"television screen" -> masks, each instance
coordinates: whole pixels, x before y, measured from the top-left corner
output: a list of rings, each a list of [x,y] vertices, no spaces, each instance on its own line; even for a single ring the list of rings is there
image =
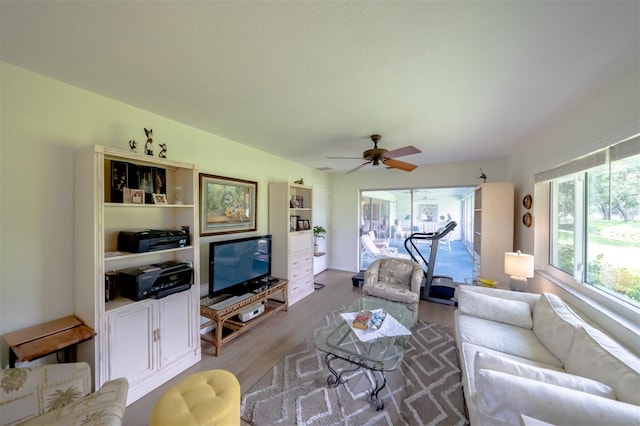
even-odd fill
[[[251,291],[259,286],[258,280],[271,276],[271,235],[259,236],[233,240],[214,242],[210,243],[209,252],[209,298],[224,294],[238,295]]]

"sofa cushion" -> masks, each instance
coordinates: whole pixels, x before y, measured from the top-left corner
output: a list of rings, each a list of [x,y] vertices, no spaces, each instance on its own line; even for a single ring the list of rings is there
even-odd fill
[[[567,359],[567,355],[572,342],[576,328],[585,324],[582,320],[563,302],[561,298],[553,294],[545,293],[538,300],[533,310],[533,329],[534,333],[543,344],[558,358],[563,362]]]
[[[585,326],[577,329],[565,363],[565,370],[570,373],[590,378],[607,384],[613,388],[618,400],[633,404],[640,405],[640,359],[628,351],[610,337],[590,326]]]
[[[497,355],[491,353],[481,352],[477,352],[475,356],[474,367],[476,371],[480,369],[487,369],[512,374],[518,376],[572,389],[611,399],[615,399],[615,394],[612,388],[607,385],[597,381],[563,372],[532,366]]]
[[[106,426],[121,426],[125,411],[129,385],[127,379],[123,378],[118,378],[104,383],[102,387],[97,391],[84,398],[54,410],[48,412],[41,416],[21,424],[21,426],[40,426],[44,425],[53,426],[86,425],[86,424]]]
[[[554,356],[537,338],[532,331],[524,328],[459,313],[456,317],[456,325],[457,339],[460,343],[466,342],[498,351],[562,368],[563,363]]]
[[[55,364],[33,367],[4,369],[0,370],[0,381],[2,385],[0,389],[0,424],[5,425],[21,423],[28,419],[40,416],[53,408],[79,400],[91,392],[91,368],[86,362]]]
[[[475,367],[475,359],[476,353],[481,352],[491,354],[515,361],[519,363],[555,371],[563,371],[562,367],[539,362],[529,359],[512,355],[497,351],[484,347],[465,342],[461,344],[462,349],[460,353],[462,382],[466,392],[470,395],[474,395],[476,390],[475,389],[474,376],[476,368]]]
[[[515,425],[520,424],[522,414],[548,423],[562,425],[636,425],[640,424],[637,406],[575,390],[536,381],[493,370],[481,369],[476,372],[476,386],[478,390],[476,400],[481,418],[477,425],[493,425],[502,424]]]
[[[513,325],[524,328],[531,329],[533,325],[531,310],[530,305],[525,302],[504,299],[475,292],[465,291],[458,292],[458,301],[459,309],[465,314]]]
[[[372,284],[366,284],[362,287],[365,294],[393,301],[408,304],[419,304],[419,294],[412,292],[408,286],[404,284],[393,284],[378,281]]]
[[[531,309],[533,309],[539,298],[540,294],[529,293],[512,291],[510,290],[470,285],[456,285],[456,297],[462,292],[473,292],[503,299],[521,301],[528,303]]]

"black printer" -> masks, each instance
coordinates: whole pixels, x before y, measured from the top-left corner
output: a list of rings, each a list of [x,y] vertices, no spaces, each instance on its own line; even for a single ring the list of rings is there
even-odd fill
[[[119,277],[121,292],[122,296],[137,301],[152,297],[157,298],[161,298],[179,292],[187,290],[191,287],[193,272],[192,264],[172,261],[167,261],[160,263],[146,265],[124,269],[119,271]]]
[[[141,230],[136,230],[120,231],[118,235],[118,250],[125,252],[138,253],[161,250],[184,247],[188,245],[189,236],[188,229],[176,230],[164,230],[145,229]]]

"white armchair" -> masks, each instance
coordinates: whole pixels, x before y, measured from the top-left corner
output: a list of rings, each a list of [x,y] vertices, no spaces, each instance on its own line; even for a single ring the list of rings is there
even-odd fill
[[[364,279],[363,292],[369,295],[382,298],[393,301],[410,304],[419,304],[421,287],[424,274],[422,268],[418,263],[411,260],[396,258],[383,258],[374,261],[367,269],[364,274]]]
[[[91,393],[91,368],[86,362],[46,365],[27,368],[0,369],[0,425],[79,425],[96,424],[112,426],[121,425],[124,414],[128,389],[128,381],[122,378],[106,382],[96,393]]]

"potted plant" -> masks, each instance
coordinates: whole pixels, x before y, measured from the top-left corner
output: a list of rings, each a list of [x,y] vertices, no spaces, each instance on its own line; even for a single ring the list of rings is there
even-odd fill
[[[314,240],[314,253],[318,254],[318,243],[320,239],[325,238],[326,230],[325,228],[319,225],[315,225],[313,228]]]

